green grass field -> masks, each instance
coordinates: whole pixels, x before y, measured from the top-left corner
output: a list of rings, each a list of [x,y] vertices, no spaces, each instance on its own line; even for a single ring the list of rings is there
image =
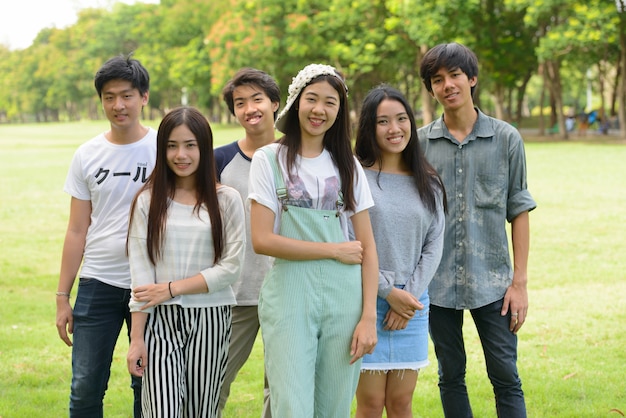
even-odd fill
[[[529,417],[619,417],[626,411],[626,229],[626,145],[621,141],[587,137],[584,141],[554,142],[534,139],[527,142],[529,188],[538,203],[538,209],[531,213],[531,250],[529,266],[529,318],[520,333],[519,366],[527,401]],[[55,325],[55,297],[62,243],[68,218],[69,198],[62,190],[70,160],[76,146],[108,127],[107,121],[64,124],[0,125],[0,341],[0,418],[66,417],[69,392],[71,352],[57,336]],[[260,417],[262,398],[262,348],[259,340],[250,359],[233,386],[225,417]],[[484,363],[475,330],[470,319],[466,323],[466,342],[469,360],[467,380],[476,417],[494,417],[493,395],[484,370]],[[105,403],[105,417],[131,417],[131,393],[125,363],[127,340],[123,335],[117,348]],[[436,382],[436,361],[431,347],[431,365],[422,371],[414,398],[414,417],[442,417]],[[215,127],[216,146],[241,137],[241,128]]]

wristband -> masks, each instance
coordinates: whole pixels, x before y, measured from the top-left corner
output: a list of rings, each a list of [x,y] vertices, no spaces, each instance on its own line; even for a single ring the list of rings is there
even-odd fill
[[[70,298],[70,293],[66,292],[57,291],[56,294],[56,296],[64,296]]]

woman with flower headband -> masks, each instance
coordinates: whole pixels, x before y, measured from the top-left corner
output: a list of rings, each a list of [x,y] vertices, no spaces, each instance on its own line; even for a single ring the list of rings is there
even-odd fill
[[[251,205],[251,238],[255,252],[276,258],[274,265],[264,280],[259,301],[259,312],[271,398],[272,415],[278,417],[349,417],[363,355],[372,352],[376,343],[376,303],[378,263],[368,210],[374,203],[362,168],[351,152],[347,88],[343,78],[331,65],[311,64],[302,69],[290,84],[287,102],[276,122],[276,128],[285,134],[277,143],[264,146],[253,155],[248,192]],[[297,178],[302,181],[310,198],[301,206],[286,186]],[[351,220],[355,233],[355,241],[348,240],[348,224]],[[328,209],[329,195],[335,203]]]

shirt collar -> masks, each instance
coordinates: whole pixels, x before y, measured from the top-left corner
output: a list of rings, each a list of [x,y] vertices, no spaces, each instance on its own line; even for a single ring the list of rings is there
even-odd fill
[[[478,138],[487,138],[495,136],[495,132],[493,126],[490,122],[490,117],[484,114],[481,110],[476,107],[474,107],[478,115],[478,117],[471,132],[468,136],[466,143]],[[458,144],[460,142],[450,134],[447,127],[444,122],[443,115],[433,122],[432,129],[429,130],[428,135],[428,139],[432,140],[439,139],[447,139]]]

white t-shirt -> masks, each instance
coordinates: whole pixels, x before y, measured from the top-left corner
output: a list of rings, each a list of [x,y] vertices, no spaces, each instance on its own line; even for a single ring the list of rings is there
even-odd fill
[[[287,190],[289,203],[298,206],[319,209],[335,210],[340,190],[340,174],[329,152],[325,148],[321,154],[313,158],[297,157],[295,166],[298,171],[293,175],[291,181],[287,174],[284,151],[280,155],[279,164]],[[275,214],[274,232],[278,233],[280,226],[280,209],[274,179],[274,174],[266,153],[259,148],[253,155],[250,171],[248,199],[256,201],[272,210]],[[370,190],[362,168],[355,158],[355,174],[354,185],[355,207],[354,212],[341,210],[341,223],[345,238],[348,240],[348,218],[357,213],[374,206]],[[272,148],[277,154],[280,144],[275,143],[265,146]]]
[[[107,284],[122,288],[130,288],[130,274],[128,262],[125,252],[130,206],[134,197],[153,170],[156,157],[156,131],[150,128],[145,137],[134,143],[122,145],[111,143],[101,134],[83,144],[76,150],[65,182],[64,191],[80,200],[90,200],[92,205],[91,222],[87,234],[80,277],[88,277],[97,279]]]

